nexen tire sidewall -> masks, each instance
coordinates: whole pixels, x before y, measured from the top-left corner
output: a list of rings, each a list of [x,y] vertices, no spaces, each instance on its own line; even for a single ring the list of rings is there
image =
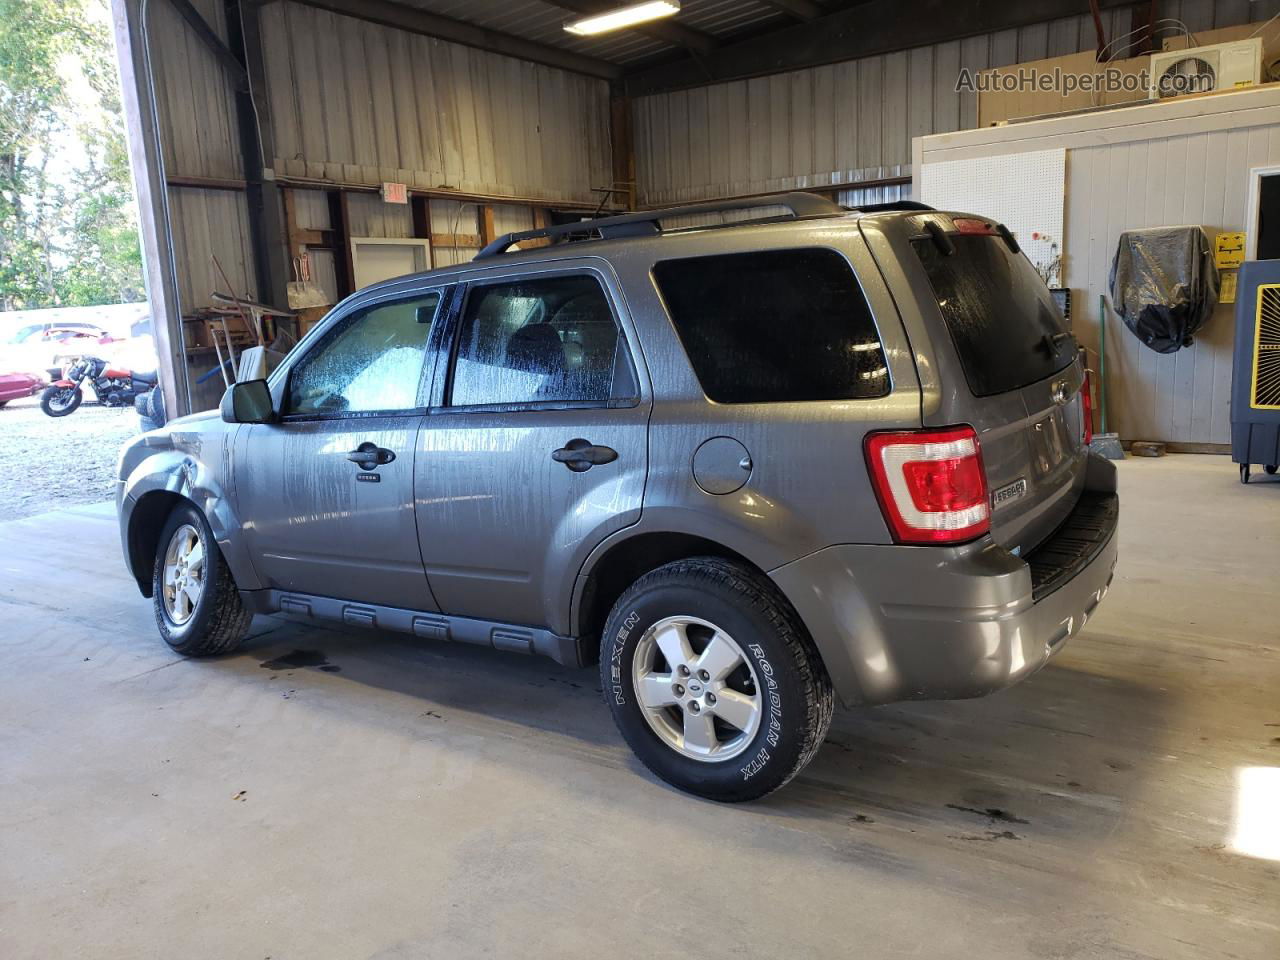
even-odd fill
[[[789,653],[766,619],[708,590],[674,585],[654,585],[618,608],[607,623],[602,654],[602,680],[606,699],[628,744],[647,765],[665,779],[723,799],[734,799],[737,793],[752,797],[782,782],[794,769],[803,745],[804,694]],[[716,625],[733,638],[753,667],[761,697],[762,716],[758,732],[745,750],[725,761],[702,761],[683,756],[664,743],[651,728],[634,692],[632,662],[639,641],[658,620],[678,615],[699,617]]]

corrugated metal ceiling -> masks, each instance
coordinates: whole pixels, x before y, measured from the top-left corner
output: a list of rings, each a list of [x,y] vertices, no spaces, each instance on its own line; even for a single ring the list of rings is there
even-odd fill
[[[674,43],[654,38],[635,28],[591,38],[575,36],[563,30],[563,23],[581,16],[564,7],[536,0],[398,0],[400,4],[551,46],[622,65],[632,64],[683,49]],[[727,39],[739,33],[787,25],[795,21],[770,4],[753,0],[683,0],[680,14],[662,21],[697,30],[715,39]],[[624,5],[624,0],[615,3],[600,3],[603,9]]]

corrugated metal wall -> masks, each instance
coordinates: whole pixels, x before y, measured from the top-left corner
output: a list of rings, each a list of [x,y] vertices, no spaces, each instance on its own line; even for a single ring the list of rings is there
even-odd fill
[[[973,127],[977,120],[975,95],[954,90],[961,67],[978,70],[1094,49],[1097,42],[1091,17],[1084,15],[1050,23],[827,66],[637,99],[633,104],[639,201],[647,207],[724,196],[806,188],[909,175],[912,137]],[[1280,11],[1280,0],[1174,0],[1159,4],[1159,16],[1181,19],[1193,31],[1263,20]],[[1130,30],[1131,11],[1124,7],[1104,13],[1106,35],[1111,39]]]
[[[597,198],[590,189],[611,185],[608,85],[600,81],[280,1],[261,11],[270,106],[276,143],[269,160],[280,175],[374,185],[388,179],[422,189],[443,187],[494,196],[582,202]],[[148,5],[148,27],[165,173],[168,178],[235,181],[243,178],[232,89],[225,71],[168,2]],[[244,192],[170,184],[168,198],[182,310],[187,313],[208,305],[210,292],[231,286],[237,294],[259,297],[253,269]],[[353,236],[406,237],[413,233],[409,207],[383,203],[375,194],[352,193],[348,201]],[[433,223],[458,226],[464,235],[478,232],[475,203],[432,202]],[[329,229],[328,201],[320,192],[297,191],[299,226]],[[494,220],[499,232],[532,227],[531,209],[498,204]],[[226,38],[225,11],[219,0],[192,0],[219,38]],[[332,255],[317,251],[312,262],[319,282],[335,285]],[[475,248],[441,250],[437,265],[469,260]],[[215,255],[230,282],[223,281],[212,261]]]
[[[1072,326],[1096,370],[1099,365],[1099,295],[1109,295],[1109,272],[1122,231],[1156,226],[1201,225],[1209,235],[1245,230],[1250,168],[1280,163],[1280,87],[1270,85],[1221,97],[1188,98],[1100,113],[934,136],[919,141],[920,164],[1006,155],[1055,147],[1066,149],[1065,199],[1063,249],[1064,283],[1072,292]],[[1108,426],[1126,440],[1153,440],[1187,444],[1229,444],[1229,402],[1234,334],[1231,305],[1220,305],[1190,346],[1170,355],[1158,354],[1141,344],[1112,313],[1108,314],[1106,375]]]
[[[281,176],[371,185],[390,179],[421,189],[447,188],[516,200],[589,201],[610,179],[608,86],[595,80],[281,1],[262,7],[270,106],[276,142],[269,158]],[[641,99],[633,105],[640,201],[648,206],[710,197],[850,183],[909,174],[911,137],[973,125],[976,104],[953,88],[961,65],[975,70],[1093,48],[1090,18],[1084,17],[808,70]],[[242,179],[232,93],[224,71],[168,3],[149,3],[149,33],[166,174],[172,178]],[[1121,429],[1152,437],[1224,440],[1226,347],[1210,338],[1201,351],[1169,358],[1117,353],[1115,375],[1136,393],[1116,396]],[[257,298],[243,192],[170,185],[168,198],[182,311],[207,306],[211,291],[227,287]],[[1280,0],[1176,0],[1161,4],[1161,15],[1181,17],[1194,31],[1263,19],[1280,10]],[[1124,181],[1159,149],[1166,167],[1186,178],[1202,145],[1171,143],[1146,154],[1080,151],[1080,175],[1100,176],[1102,165]],[[411,236],[410,210],[353,192],[349,205],[354,236]],[[429,204],[434,233],[478,234],[475,203],[435,198]],[[321,194],[298,191],[300,225],[328,228],[328,203]],[[909,185],[842,190],[845,204],[880,202],[910,195]],[[500,233],[533,225],[530,207],[512,203],[495,207],[495,227]],[[217,33],[225,38],[224,7],[217,0],[192,0]],[[449,245],[432,251],[437,266],[468,261],[476,248]],[[318,282],[335,286],[333,256],[317,250],[312,263]],[[1109,37],[1129,29],[1127,8],[1106,16]],[[1250,138],[1243,148],[1233,139],[1223,149],[1251,158],[1262,149]],[[1140,210],[1159,220],[1167,215],[1151,194]],[[1092,293],[1100,259],[1084,278],[1070,282]],[[1189,387],[1191,400],[1167,405],[1163,399]],[[1223,337],[1225,324],[1217,321],[1208,338]],[[1212,197],[1200,214],[1213,225]],[[228,276],[225,283],[213,263],[215,255]],[[1229,225],[1231,211],[1224,207],[1218,222]]]
[[[243,178],[235,122],[234,99],[223,69],[169,3],[153,3],[148,6],[151,61],[154,73],[157,108],[166,176],[182,178],[234,179]],[[212,262],[215,255],[236,293],[257,297],[248,236],[248,216],[243,192],[171,185],[167,191],[176,262],[178,291],[184,310],[207,305],[210,292],[227,288]],[[218,0],[191,0],[219,36],[225,39],[225,12]]]
[[[1121,230],[1184,224],[1202,224],[1209,233],[1244,230],[1249,168],[1280,163],[1280,108],[1273,126],[1208,132],[1176,137],[1069,150],[1067,163],[1066,284],[1073,289],[1081,328],[1095,330],[1099,295],[1107,292],[1110,266]],[[1164,356],[1145,347],[1112,316],[1107,338],[1110,425],[1123,439],[1225,444],[1230,442],[1229,406],[1234,335],[1233,306],[1219,306],[1192,346]]]
[[[608,88],[606,82],[282,1],[262,8],[263,40],[266,49],[269,96],[276,141],[274,166],[279,174],[361,184],[393,181],[424,189],[444,187],[472,193],[519,198],[589,201],[594,187],[608,187],[612,178],[608,130]]]
[[[218,291],[257,298],[256,283],[252,266],[248,218],[244,196],[242,192],[171,187],[169,191],[169,213],[178,268],[178,292],[184,310],[209,304],[211,292]]]

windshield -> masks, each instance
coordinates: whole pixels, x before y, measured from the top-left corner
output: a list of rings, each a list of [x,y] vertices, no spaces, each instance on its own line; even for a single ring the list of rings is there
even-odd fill
[[[7,344],[19,344],[24,342],[34,334],[38,333],[43,329],[41,324],[21,326],[7,335],[0,342]]]

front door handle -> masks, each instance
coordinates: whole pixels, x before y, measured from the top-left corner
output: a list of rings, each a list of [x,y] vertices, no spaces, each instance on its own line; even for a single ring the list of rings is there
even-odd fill
[[[379,447],[374,443],[367,441],[347,454],[347,459],[355,463],[365,470],[372,470],[381,465],[387,464],[395,460],[395,453],[388,449]]]
[[[595,445],[582,438],[571,439],[564,447],[552,451],[552,459],[563,464],[573,472],[583,472],[595,465],[607,464],[616,460],[619,456],[615,450],[607,446]]]

